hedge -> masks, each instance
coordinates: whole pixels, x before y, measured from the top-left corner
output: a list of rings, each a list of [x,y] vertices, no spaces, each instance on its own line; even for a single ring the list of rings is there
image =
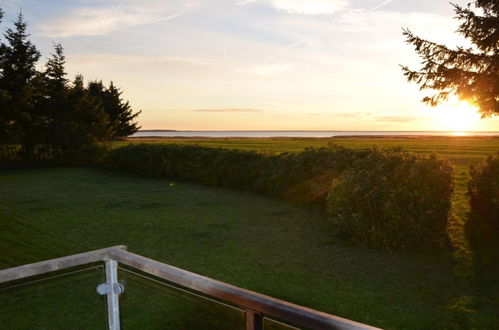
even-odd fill
[[[137,174],[200,183],[215,186],[246,189],[284,198],[299,203],[317,203],[326,207],[332,224],[338,234],[369,246],[380,247],[387,250],[413,248],[436,248],[446,246],[446,228],[452,190],[452,168],[447,161],[438,160],[435,156],[424,157],[397,150],[381,150],[377,149],[355,150],[334,146],[307,149],[301,152],[270,155],[247,151],[202,147],[196,145],[162,144],[133,144],[110,151],[103,163],[107,169],[130,171]]]
[[[499,152],[495,155],[492,155],[477,165],[470,167],[470,180],[468,185],[471,207],[471,212],[470,223],[468,226],[468,230],[471,242],[475,249],[487,249],[493,251],[492,253],[499,257],[499,164]]]
[[[109,169],[130,171],[137,174],[156,177],[165,177],[178,180],[196,182],[208,185],[252,190],[270,195],[281,196],[299,203],[312,203],[323,200],[330,190],[332,178],[341,174],[346,167],[363,154],[341,147],[328,147],[313,149],[307,149],[299,153],[284,153],[277,155],[265,155],[257,152],[183,145],[173,144],[130,144],[130,145],[112,150],[104,160],[104,167]]]
[[[362,244],[387,250],[414,249],[438,249],[448,245],[446,229],[451,205],[451,197],[453,185],[452,176],[453,169],[448,161],[439,160],[433,155],[424,157],[398,150],[382,150],[372,149],[367,156],[357,160],[335,184],[327,199],[327,206],[331,222],[339,234]]]

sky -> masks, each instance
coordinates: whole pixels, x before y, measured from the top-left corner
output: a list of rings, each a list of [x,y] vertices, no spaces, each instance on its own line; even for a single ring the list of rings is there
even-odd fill
[[[0,6],[6,14],[0,28],[9,27],[21,8],[29,25],[30,38],[42,53],[41,68],[52,51],[54,42],[61,42],[65,51],[69,78],[82,73],[87,81],[98,79],[107,84],[112,81],[123,90],[123,97],[129,101],[134,110],[143,110],[138,120],[143,129],[210,130],[478,130],[499,131],[499,118],[481,119],[473,108],[458,100],[452,100],[438,108],[432,108],[419,101],[432,91],[421,92],[417,85],[405,81],[400,64],[418,69],[421,61],[411,46],[404,42],[401,28],[408,28],[418,36],[451,46],[467,45],[467,41],[455,33],[459,22],[453,18],[453,8],[447,1],[435,0],[129,0],[0,0]],[[455,0],[460,5],[469,1]]]

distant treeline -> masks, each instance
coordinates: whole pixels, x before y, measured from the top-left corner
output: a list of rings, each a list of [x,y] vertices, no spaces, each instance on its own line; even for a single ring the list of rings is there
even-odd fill
[[[66,78],[65,59],[62,44],[54,43],[54,51],[47,60],[43,70],[37,70],[36,65],[42,55],[28,38],[27,25],[20,12],[12,28],[7,28],[0,43],[0,158],[42,159],[58,157],[69,152],[75,152],[84,147],[106,141],[118,137],[127,136],[135,132],[140,128],[135,121],[140,112],[134,112],[128,103],[121,98],[122,92],[112,82],[106,87],[101,81],[92,81],[85,85],[82,75],[77,75],[72,82]],[[0,23],[4,13],[0,9]]]

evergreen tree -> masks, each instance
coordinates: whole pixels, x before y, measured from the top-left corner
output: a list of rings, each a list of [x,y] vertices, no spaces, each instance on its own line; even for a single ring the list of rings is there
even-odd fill
[[[47,82],[47,86],[50,93],[54,93],[59,94],[63,93],[66,88],[67,82],[66,76],[67,74],[65,70],[65,58],[62,45],[59,43],[54,43],[54,53],[52,53],[46,64],[45,74]]]
[[[111,82],[108,88],[103,85],[102,81],[94,81],[89,83],[88,89],[91,94],[92,95],[101,99],[103,103],[105,112],[106,112],[109,118],[108,127],[111,131],[113,137],[123,137],[128,136],[136,132],[141,127],[134,121],[142,111],[134,113],[128,101],[124,101],[121,96],[122,92]]]
[[[6,101],[2,110],[2,120],[9,137],[18,137],[23,146],[25,153],[33,153],[33,146],[36,142],[39,129],[39,123],[35,97],[36,91],[33,84],[37,72],[35,66],[40,57],[40,54],[34,45],[29,41],[27,31],[27,25],[23,18],[22,12],[20,12],[16,22],[14,22],[14,29],[7,29],[4,35],[7,43],[1,46],[0,66],[2,70],[0,78],[0,88]]]
[[[7,107],[9,96],[5,90],[0,87],[0,147],[8,143],[9,139],[9,128],[11,125],[10,119],[7,111]],[[3,74],[3,67],[1,59],[2,59],[5,50],[5,46],[0,43],[0,80],[2,80]],[[3,16],[3,11],[0,7],[0,23],[2,22]]]
[[[4,35],[5,42],[0,43],[0,151],[4,150],[2,146],[12,144],[21,144],[25,158],[39,157],[49,149],[48,145],[52,145],[52,150],[61,152],[74,151],[84,146],[106,141],[113,137],[130,135],[138,129],[137,123],[133,122],[139,113],[133,113],[129,103],[124,101],[121,96],[122,92],[111,83],[108,89],[99,81],[91,82],[86,88],[81,75],[77,75],[71,85],[66,77],[64,50],[61,44],[54,44],[54,51],[49,58],[43,72],[38,72],[35,66],[40,57],[39,50],[28,40],[27,27],[21,11],[12,29],[7,29]],[[4,13],[0,9],[0,22]]]
[[[2,72],[2,76],[0,82],[0,88],[9,91],[15,100],[19,100],[23,98],[22,94],[26,92],[26,88],[36,73],[35,65],[41,56],[35,45],[29,41],[27,31],[27,24],[24,20],[22,12],[20,12],[17,20],[14,24],[15,30],[8,28],[4,34],[7,44],[3,44],[3,48],[1,60]]]
[[[403,33],[406,37],[406,42],[413,45],[416,51],[423,60],[423,65],[420,70],[414,71],[405,66],[402,67],[405,75],[409,81],[418,83],[421,89],[432,89],[438,91],[434,95],[425,97],[422,101],[434,106],[448,99],[449,95],[456,94],[460,99],[467,100],[478,107],[482,117],[488,117],[499,114],[499,0],[475,0],[473,9],[470,3],[465,7],[453,5],[457,20],[461,21],[458,32],[470,41],[474,45],[469,48],[458,47],[454,49],[417,37],[410,31],[406,29]]]
[[[65,64],[65,58],[62,45],[58,43],[54,45],[54,53],[52,53],[45,66],[44,79],[45,97],[43,100],[43,111],[47,117],[47,142],[52,145],[58,147],[65,144],[61,141],[60,134],[65,129],[67,113],[69,111],[68,88],[68,81],[66,77]]]
[[[90,94],[84,85],[83,78],[81,75],[77,75],[68,91],[68,97],[67,101],[68,107],[59,120],[59,124],[56,133],[58,140],[58,144],[62,147],[63,151],[72,151],[77,150],[84,146],[106,141],[111,137],[111,132],[108,128],[108,117],[104,110],[103,102],[98,98]]]

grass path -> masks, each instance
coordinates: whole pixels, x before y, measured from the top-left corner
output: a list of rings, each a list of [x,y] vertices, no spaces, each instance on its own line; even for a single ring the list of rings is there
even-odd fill
[[[0,175],[0,269],[12,266],[118,244],[128,245],[131,251],[229,283],[361,322],[392,329],[495,328],[499,323],[497,315],[499,290],[498,282],[471,282],[455,275],[453,259],[450,255],[433,256],[384,253],[354,246],[335,240],[323,214],[309,209],[296,207],[247,192],[218,189],[177,182],[171,187],[167,181],[119,174],[89,168],[57,168],[51,169],[4,171]],[[124,308],[128,324],[148,324],[153,328],[164,326],[166,322],[158,311],[163,308],[154,294],[137,300],[140,291],[132,289],[145,284],[128,275],[130,290]],[[0,306],[4,312],[13,300],[0,297]],[[171,323],[181,328],[186,323]],[[132,314],[141,307],[142,313]],[[171,315],[183,315],[177,310]]]

